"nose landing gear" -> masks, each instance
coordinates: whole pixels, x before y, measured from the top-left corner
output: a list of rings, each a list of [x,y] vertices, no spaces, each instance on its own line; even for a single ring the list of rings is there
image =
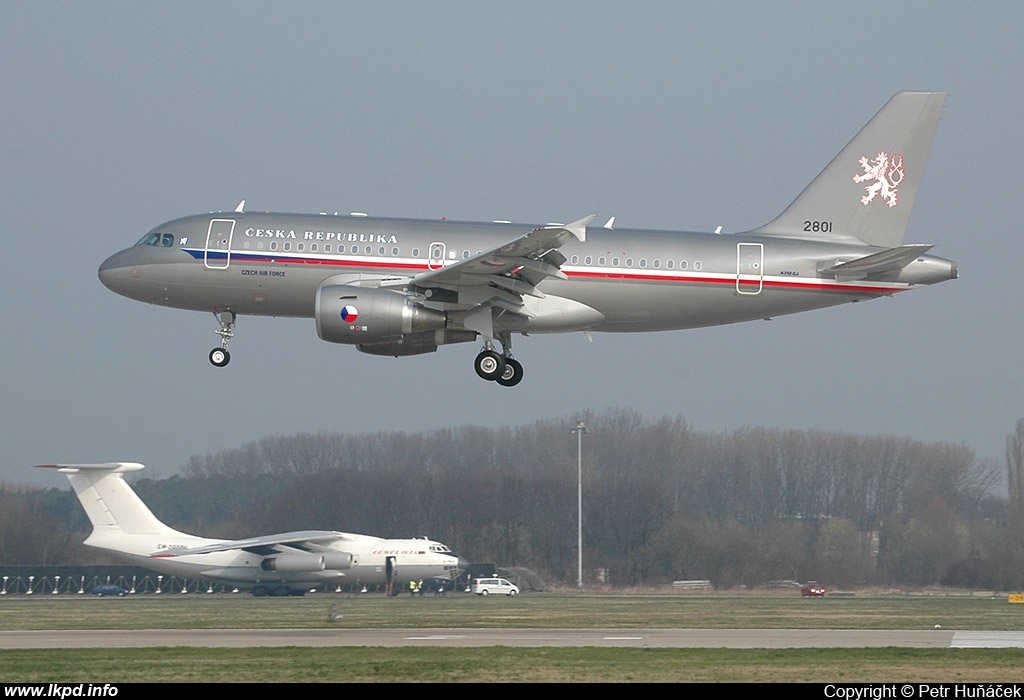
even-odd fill
[[[228,344],[234,334],[234,328],[236,320],[236,313],[229,311],[213,312],[220,327],[214,332],[221,337],[221,346],[210,351],[209,357],[210,363],[217,367],[224,367],[230,362],[230,354],[228,350]]]

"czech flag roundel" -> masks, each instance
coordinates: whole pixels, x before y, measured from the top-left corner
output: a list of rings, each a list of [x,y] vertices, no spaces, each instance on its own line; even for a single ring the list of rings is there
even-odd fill
[[[347,305],[341,309],[340,315],[342,320],[347,323],[353,323],[358,317],[358,312],[355,306]]]

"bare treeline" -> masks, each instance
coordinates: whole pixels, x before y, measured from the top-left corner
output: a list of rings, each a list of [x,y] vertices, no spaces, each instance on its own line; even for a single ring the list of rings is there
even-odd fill
[[[468,427],[416,433],[312,434],[268,438],[236,449],[191,459],[180,477],[136,484],[140,494],[160,517],[176,527],[206,535],[229,537],[311,528],[334,529],[385,536],[431,536],[473,561],[534,568],[551,583],[576,581],[577,439],[569,430],[581,419],[590,431],[583,438],[584,565],[586,581],[604,580],[614,585],[662,584],[679,579],[710,579],[716,586],[755,585],[771,579],[821,579],[833,586],[950,584],[1009,589],[1024,583],[1021,548],[1006,532],[1006,497],[991,492],[998,468],[978,463],[972,451],[959,445],[816,431],[749,429],[721,433],[694,430],[681,418],[646,419],[631,411],[612,411],[503,429]]]

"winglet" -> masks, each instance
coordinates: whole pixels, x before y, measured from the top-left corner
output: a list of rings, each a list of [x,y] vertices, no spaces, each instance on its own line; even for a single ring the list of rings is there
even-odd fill
[[[561,227],[563,228],[571,233],[581,242],[585,242],[586,238],[586,225],[590,223],[595,217],[597,215],[590,215]]]

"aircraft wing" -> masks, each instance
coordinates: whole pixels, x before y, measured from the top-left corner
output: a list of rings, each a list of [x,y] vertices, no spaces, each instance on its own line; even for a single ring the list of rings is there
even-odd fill
[[[487,303],[518,313],[524,313],[522,296],[527,295],[543,298],[543,294],[535,288],[543,280],[550,277],[568,279],[559,267],[567,260],[557,249],[573,238],[584,242],[586,233],[586,225],[595,217],[592,215],[566,225],[553,225],[537,228],[511,241],[468,259],[417,275],[410,281],[419,288],[438,288],[456,292],[460,305],[477,306]]]
[[[314,531],[299,531],[219,542],[210,545],[164,550],[148,555],[153,558],[168,558],[187,555],[203,554],[240,549],[263,555],[279,551],[281,547],[289,547],[304,550],[316,549],[327,543],[353,540],[351,536],[341,532],[312,530]]]
[[[852,260],[836,263],[822,268],[821,272],[834,274],[836,278],[849,280],[866,278],[868,275],[896,271],[905,267],[932,248],[932,245],[925,244],[921,245],[907,245],[895,247]]]

